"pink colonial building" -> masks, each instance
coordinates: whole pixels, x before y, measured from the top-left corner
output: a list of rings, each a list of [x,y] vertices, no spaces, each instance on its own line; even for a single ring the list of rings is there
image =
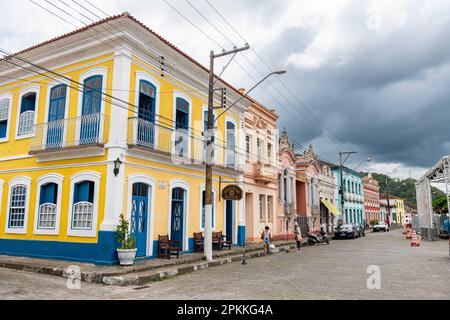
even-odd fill
[[[373,178],[372,174],[370,174],[363,178],[363,184],[365,204],[365,213],[366,217],[365,217],[367,224],[374,220],[378,221],[382,221],[380,206],[380,198],[379,185],[378,181]]]
[[[275,238],[280,239],[290,239],[294,238],[293,228],[297,217],[296,192],[296,175],[295,154],[289,140],[286,130],[283,131],[279,141],[278,162],[278,184],[277,207],[277,227],[274,231]]]
[[[311,230],[320,230],[321,217],[319,191],[319,174],[321,170],[320,164],[316,156],[313,151],[312,146],[311,147],[302,154],[297,156],[296,163],[297,183],[297,197],[299,200],[297,203],[297,210],[301,227],[304,234],[308,228]]]
[[[260,242],[260,235],[263,229],[268,225],[271,229],[273,234],[277,234],[279,229],[276,220],[277,190],[277,162],[278,158],[277,149],[277,138],[276,124],[278,117],[275,112],[252,100],[252,104],[245,113],[245,138],[246,158],[244,172],[244,185],[246,216],[246,238],[248,243]]]

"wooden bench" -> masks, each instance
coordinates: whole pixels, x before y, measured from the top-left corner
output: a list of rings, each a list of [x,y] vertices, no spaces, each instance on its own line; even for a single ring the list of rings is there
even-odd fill
[[[227,248],[230,250],[231,250],[232,244],[232,242],[230,238],[226,236],[223,235],[222,232],[213,232],[212,239],[213,246],[217,247],[220,252],[223,248]]]
[[[170,260],[172,255],[176,255],[178,259],[179,258],[180,248],[180,244],[178,241],[170,240],[168,235],[164,235],[164,236],[159,235],[158,238],[159,238],[158,247],[158,258],[166,258]]]
[[[203,252],[204,248],[204,240],[203,233],[199,232],[201,233],[194,233],[194,251],[195,253],[199,252]]]

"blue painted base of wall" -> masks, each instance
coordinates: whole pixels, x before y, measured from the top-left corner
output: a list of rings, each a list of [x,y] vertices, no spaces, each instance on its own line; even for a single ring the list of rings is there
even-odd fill
[[[50,259],[79,262],[84,263],[91,263],[99,265],[113,265],[118,264],[117,249],[117,242],[115,232],[110,232],[100,231],[98,235],[98,243],[91,244],[49,241],[23,240],[0,239],[0,255],[5,255],[46,259]],[[149,259],[156,258],[158,253],[158,241],[153,241],[153,256],[141,259]],[[189,251],[180,253],[185,254],[194,252],[194,238],[189,238]]]
[[[244,226],[238,226],[238,235],[237,239],[238,241],[238,245],[240,246],[244,245],[246,238],[246,227]]]
[[[49,241],[21,240],[0,239],[0,254],[6,255],[37,258],[62,260],[87,263],[92,263],[100,265],[112,265],[117,263],[118,259],[116,251],[117,246],[116,242],[115,232],[99,232],[99,238],[98,243],[91,244]]]

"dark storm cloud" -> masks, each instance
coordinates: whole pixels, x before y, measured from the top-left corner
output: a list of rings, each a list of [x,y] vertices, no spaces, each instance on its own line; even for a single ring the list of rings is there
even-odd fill
[[[285,125],[293,138],[304,145],[313,143],[317,152],[329,160],[336,161],[337,153],[345,149],[357,149],[361,156],[372,155],[379,163],[400,163],[406,167],[431,167],[441,155],[450,153],[450,132],[448,124],[450,117],[450,3],[446,0],[421,1],[417,0],[332,0],[243,0],[231,2],[227,0],[210,0],[216,7],[273,68],[287,68],[289,74],[283,75],[283,81],[304,104],[309,112],[274,79],[251,94],[270,108],[275,108],[280,116],[279,125],[281,130]],[[111,13],[129,12],[207,66],[209,51],[214,45],[162,1],[130,0],[126,2],[115,0],[107,0],[96,3]],[[9,22],[0,26],[0,46],[14,51],[74,29],[24,0],[0,2],[0,18]],[[183,13],[227,48],[229,44],[183,0],[169,0]],[[204,1],[191,1],[239,46],[243,42]],[[223,77],[238,87],[250,88],[255,82],[233,64]],[[245,53],[264,73],[268,71],[252,52]],[[239,61],[246,66],[257,80],[261,77],[240,55]],[[26,13],[35,9],[34,20]],[[361,159],[354,157],[351,161],[359,163]]]
[[[346,47],[336,46],[336,60],[331,59],[317,67],[307,68],[299,61],[299,65],[291,62],[286,82],[317,117],[313,117],[299,106],[295,112],[297,119],[277,105],[277,111],[281,116],[280,125],[287,126],[292,137],[305,144],[322,139],[318,152],[329,158],[336,158],[336,149],[345,148],[345,144],[355,146],[361,154],[374,155],[379,162],[400,163],[412,167],[430,167],[444,154],[449,154],[448,145],[450,138],[449,122],[450,118],[450,66],[450,42],[445,40],[450,37],[450,21],[447,16],[438,23],[418,13],[417,8],[407,7],[409,18],[405,24],[384,32],[382,25],[380,30],[370,30],[367,26],[367,5],[360,5],[348,6],[337,22],[340,31],[336,35],[343,38]],[[272,50],[269,59],[281,59],[287,62],[293,52],[302,53],[323,30],[319,29],[305,30],[299,29],[288,29],[270,44],[275,48],[284,48]],[[332,134],[338,137],[340,148],[324,138]],[[314,120],[319,117],[328,130],[322,128]],[[302,124],[299,120],[307,123],[309,128]]]

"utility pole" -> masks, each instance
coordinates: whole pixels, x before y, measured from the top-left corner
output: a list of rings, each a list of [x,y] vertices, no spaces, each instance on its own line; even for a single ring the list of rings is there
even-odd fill
[[[391,218],[390,220],[391,215],[390,202],[390,197],[388,189],[388,178],[386,175],[386,190],[387,202],[388,218],[389,228],[391,224]]]
[[[344,186],[343,171],[344,165],[345,163],[352,154],[356,154],[358,152],[352,152],[341,152],[339,153],[340,157],[340,181],[341,189],[340,187],[341,201],[341,207],[343,219],[343,223],[345,224],[347,223],[345,215],[345,209],[344,190]],[[344,161],[342,158],[343,155],[347,155],[346,159]]]
[[[207,260],[208,261],[212,261],[212,221],[213,199],[212,185],[213,175],[213,169],[212,148],[214,148],[214,125],[215,121],[214,116],[214,86],[215,82],[214,69],[214,60],[217,58],[232,54],[249,49],[249,45],[247,45],[242,48],[238,48],[215,55],[213,50],[210,53],[209,88],[208,93],[208,113],[207,132],[205,133],[206,141],[206,168],[205,191],[205,225],[204,248],[204,254]]]
[[[344,187],[343,170],[343,166],[342,153],[340,153],[340,186],[341,206],[343,221],[344,225],[346,222],[344,196]]]

